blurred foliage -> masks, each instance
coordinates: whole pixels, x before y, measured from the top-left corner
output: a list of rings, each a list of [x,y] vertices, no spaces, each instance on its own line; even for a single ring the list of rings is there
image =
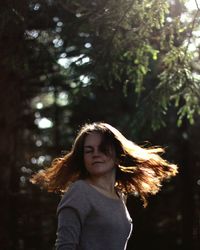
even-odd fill
[[[151,86],[151,94],[148,96],[157,100],[153,106],[157,110],[152,118],[152,127],[156,129],[160,127],[163,116],[170,104],[175,104],[178,109],[178,125],[180,126],[183,118],[187,117],[192,124],[195,115],[199,114],[199,76],[195,74],[196,70],[193,66],[194,58],[199,58],[198,44],[195,50],[190,50],[188,46],[192,44],[191,37],[194,41],[196,32],[196,38],[198,38],[199,24],[199,9],[191,13],[189,13],[190,17],[184,19],[184,15],[188,15],[188,11],[184,6],[182,1],[130,1],[67,1],[59,1],[62,7],[76,17],[76,21],[80,24],[74,37],[69,40],[70,46],[74,48],[73,54],[67,53],[68,58],[72,55],[80,56],[82,57],[70,66],[74,69],[74,73],[78,72],[89,79],[92,84],[97,84],[109,87],[115,86],[116,82],[123,82],[125,95],[127,92],[127,86],[133,83],[137,99],[136,103],[139,107],[143,99],[147,94],[149,82],[148,76],[154,74],[157,82],[155,86]],[[85,39],[84,48],[76,48],[77,34]],[[77,84],[81,84],[79,78],[76,80]],[[84,64],[84,58],[88,61]]]
[[[164,125],[164,116],[170,104],[177,106],[178,123],[179,127],[184,117],[188,118],[190,122],[194,122],[195,116],[199,114],[199,69],[195,66],[199,61],[199,8],[190,13],[184,6],[184,1],[167,1],[163,0],[141,1],[117,1],[113,0],[95,1],[45,1],[32,1],[15,5],[11,8],[7,7],[2,16],[1,30],[7,33],[7,21],[17,26],[15,33],[19,30],[24,37],[18,46],[21,51],[20,63],[16,57],[19,53],[5,56],[2,63],[9,68],[13,65],[15,71],[22,73],[36,82],[39,88],[43,85],[59,82],[63,89],[68,91],[69,98],[73,101],[75,95],[89,94],[91,85],[99,85],[109,89],[116,86],[118,82],[123,83],[125,97],[128,93],[127,86],[133,84],[136,95],[135,104],[138,108],[139,123],[145,123],[146,119],[151,121],[153,130]],[[150,118],[141,115],[144,111],[143,103],[150,102],[153,109],[157,109]],[[149,77],[154,77],[155,84],[149,87]],[[57,63],[65,64],[64,68]],[[191,50],[191,46],[197,46]],[[8,37],[9,32],[4,36]],[[156,100],[152,104],[152,99]]]

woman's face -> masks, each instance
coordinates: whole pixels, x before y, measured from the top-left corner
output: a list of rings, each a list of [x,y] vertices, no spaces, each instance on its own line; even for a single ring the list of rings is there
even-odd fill
[[[86,136],[84,144],[84,163],[87,170],[91,176],[101,176],[111,174],[111,175],[115,174],[115,170],[116,156],[114,149],[110,148],[110,153],[107,155],[100,150],[101,148],[102,137],[99,133],[95,132],[92,132],[92,133]]]

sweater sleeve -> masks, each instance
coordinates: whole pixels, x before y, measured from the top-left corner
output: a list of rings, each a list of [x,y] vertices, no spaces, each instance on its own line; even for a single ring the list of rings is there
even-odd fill
[[[90,206],[87,200],[87,197],[85,193],[84,187],[81,182],[78,182],[71,185],[71,186],[64,195],[61,200],[58,206],[57,212],[58,216],[58,220],[57,237],[55,245],[57,250],[75,250],[79,244],[81,232],[85,220],[90,210]]]

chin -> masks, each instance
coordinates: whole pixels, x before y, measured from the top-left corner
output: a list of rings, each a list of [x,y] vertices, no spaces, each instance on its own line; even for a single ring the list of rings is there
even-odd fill
[[[103,172],[97,171],[99,172],[93,172],[89,174],[92,176],[100,176],[105,174],[107,173]]]
[[[96,170],[98,171],[94,171],[90,172],[91,177],[92,176],[96,176],[96,177],[105,175],[111,173],[112,171]]]

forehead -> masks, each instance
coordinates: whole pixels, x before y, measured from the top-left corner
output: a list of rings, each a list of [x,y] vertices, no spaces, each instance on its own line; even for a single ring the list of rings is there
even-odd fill
[[[102,135],[100,133],[96,132],[91,132],[93,133],[88,134],[85,139],[84,144],[84,146],[94,146],[98,145],[97,146],[101,144],[102,140]]]

